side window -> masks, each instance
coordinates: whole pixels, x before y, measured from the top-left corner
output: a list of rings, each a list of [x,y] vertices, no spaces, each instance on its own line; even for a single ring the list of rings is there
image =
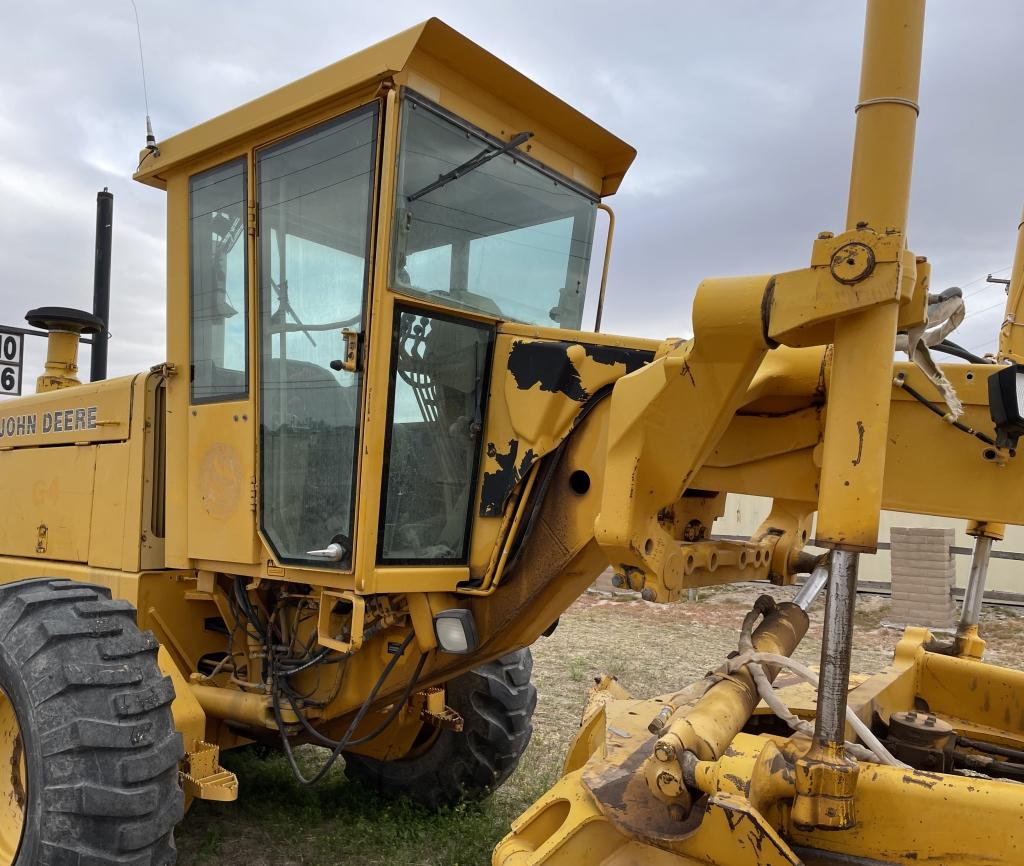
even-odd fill
[[[466,561],[473,490],[477,468],[492,332],[490,327],[445,316],[398,308],[392,349],[394,376],[389,411],[389,428],[385,459],[386,470],[378,559],[383,563],[461,563]]]
[[[196,175],[190,179],[191,333],[191,396],[193,404],[244,398],[248,392],[247,350],[246,245],[246,167],[244,158]]]

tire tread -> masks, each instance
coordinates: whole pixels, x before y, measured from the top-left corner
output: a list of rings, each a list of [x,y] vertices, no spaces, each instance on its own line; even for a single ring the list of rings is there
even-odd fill
[[[111,600],[109,589],[65,580],[39,579],[0,586],[0,650],[6,677],[20,680],[13,693],[28,695],[16,708],[23,731],[28,727],[37,750],[37,795],[32,802],[17,866],[170,866],[176,862],[172,828],[183,817],[184,801],[178,778],[178,761],[184,756],[182,737],[175,729],[170,707],[174,699],[173,682],[162,674],[156,659],[157,641],[151,633],[138,630],[134,607],[122,600]]]
[[[528,647],[510,653],[465,674],[448,684],[448,702],[463,715],[465,727],[461,733],[443,731],[429,749],[413,758],[385,761],[354,754],[346,754],[346,774],[352,779],[387,797],[408,797],[431,811],[453,806],[464,800],[484,797],[505,782],[515,769],[527,747],[532,734],[532,716],[536,706],[537,692],[531,681],[532,656]]]

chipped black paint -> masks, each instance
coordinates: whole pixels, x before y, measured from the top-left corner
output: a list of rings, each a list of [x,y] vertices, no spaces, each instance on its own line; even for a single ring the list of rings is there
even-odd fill
[[[531,467],[537,456],[532,449],[527,449],[517,465],[517,460],[520,444],[518,440],[511,439],[506,453],[498,452],[494,443],[487,443],[487,453],[499,466],[498,471],[492,473],[484,472],[481,490],[481,501],[479,513],[481,517],[487,517],[500,515],[510,492]]]
[[[562,394],[577,402],[585,402],[591,396],[582,380],[580,372],[569,357],[569,348],[581,345],[586,355],[597,363],[604,365],[624,365],[627,373],[631,373],[653,360],[653,351],[620,347],[573,343],[565,341],[530,341],[516,340],[512,345],[508,359],[508,369],[520,390],[528,390],[538,385],[542,391]]]
[[[570,358],[569,349],[580,346],[588,358],[600,365],[610,367],[622,365],[627,373],[631,373],[653,360],[654,353],[650,350],[576,343],[566,341],[514,340],[509,353],[507,367],[519,390],[529,390],[537,385],[541,391],[562,395],[583,405],[570,427],[586,412],[586,405],[623,374],[611,369],[600,376],[591,371],[590,389],[585,385],[580,371]],[[497,471],[483,473],[479,513],[482,518],[500,516],[510,493],[540,455],[529,449],[519,458],[520,441],[512,438],[505,453],[501,453],[493,442],[487,444],[487,454],[499,467]]]
[[[514,341],[508,359],[508,368],[516,382],[517,388],[527,391],[537,384],[543,392],[561,393],[575,401],[584,402],[589,396],[581,381],[580,374],[567,355],[571,344],[564,342],[526,341]]]
[[[605,365],[623,364],[626,368],[626,374],[631,373],[652,361],[655,354],[651,351],[625,347],[603,346],[588,344],[583,344],[586,355],[596,362]]]

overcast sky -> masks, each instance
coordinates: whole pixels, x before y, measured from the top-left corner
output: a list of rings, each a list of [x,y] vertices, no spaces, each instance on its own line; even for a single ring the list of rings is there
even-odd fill
[[[689,312],[695,286],[706,276],[780,271],[804,266],[817,231],[843,229],[863,26],[862,3],[732,0],[669,3],[527,0],[514,3],[393,1],[386,6],[353,2],[231,2],[139,0],[151,112],[158,139],[180,131],[435,14],[635,146],[640,154],[612,203],[619,216],[604,330],[657,337],[689,334]],[[129,180],[144,139],[144,108],[134,21],[130,0],[38,0],[4,4],[0,59],[0,323],[22,324],[25,310],[43,303],[90,307],[96,190],[106,186],[115,194],[110,374],[133,372],[164,359],[165,194]],[[958,339],[972,349],[991,349],[1001,317],[1003,290],[984,283],[985,274],[1008,275],[1024,191],[1020,95],[1024,74],[1024,4],[1011,0],[930,0],[909,238],[913,249],[933,261],[933,288],[962,285],[970,313]],[[43,341],[30,339],[26,387],[38,372]]]

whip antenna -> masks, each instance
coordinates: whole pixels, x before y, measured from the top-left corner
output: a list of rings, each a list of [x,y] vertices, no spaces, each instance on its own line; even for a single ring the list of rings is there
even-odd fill
[[[152,155],[159,156],[159,150],[153,130],[149,111],[148,94],[144,61],[143,47],[139,15],[135,0],[129,0],[133,9],[136,23],[144,99],[146,114],[146,147]]]

